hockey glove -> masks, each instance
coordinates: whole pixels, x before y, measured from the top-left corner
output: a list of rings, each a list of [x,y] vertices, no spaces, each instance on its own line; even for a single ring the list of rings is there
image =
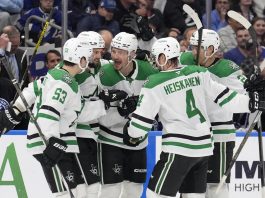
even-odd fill
[[[249,102],[249,108],[252,113],[256,111],[257,110],[261,111],[265,111],[265,91],[259,91],[261,92],[256,91],[254,92],[249,92],[250,101]]]
[[[64,155],[67,148],[66,142],[60,139],[55,137],[51,137],[48,144],[43,152],[44,165],[48,168],[50,168],[57,164],[63,156]]]
[[[126,117],[131,113],[135,111],[136,109],[137,104],[139,96],[131,96],[125,99],[124,100],[118,108],[118,111],[121,116]]]
[[[254,79],[256,80],[251,80],[247,79],[244,83],[244,88],[249,92],[260,91],[265,90],[265,80],[263,80],[261,76],[258,76]]]
[[[99,96],[98,94],[99,99],[103,100],[105,104],[105,109],[109,109],[110,105],[110,101],[111,102],[117,101],[125,99],[128,95],[125,91],[119,90],[110,90],[104,89],[106,90],[102,90],[99,94]]]
[[[22,119],[22,115],[20,111],[15,107],[7,107],[9,108],[3,111],[0,111],[0,135],[1,135],[8,131],[12,129],[18,124],[19,124]],[[20,113],[17,115],[14,110],[13,108],[16,108]]]
[[[138,37],[140,37],[143,41],[147,41],[151,40],[154,36],[154,34],[152,30],[149,26],[148,19],[144,17],[138,15],[134,13],[130,13],[130,15],[124,18],[123,26],[131,29],[137,36]]]
[[[130,122],[129,120],[124,127],[123,130],[123,143],[128,146],[135,147],[139,145],[140,144],[142,139],[143,139],[143,137],[135,138],[130,137],[128,133],[128,129]]]

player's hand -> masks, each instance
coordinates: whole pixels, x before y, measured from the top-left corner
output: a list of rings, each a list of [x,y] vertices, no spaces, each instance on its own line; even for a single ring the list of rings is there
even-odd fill
[[[128,146],[134,147],[138,146],[141,142],[143,138],[144,137],[134,138],[130,137],[128,133],[128,129],[130,122],[129,120],[124,127],[123,130],[123,143]]]
[[[123,100],[118,108],[118,111],[121,116],[126,117],[130,114],[136,110],[136,108],[139,96],[131,96]]]
[[[0,49],[6,49],[9,41],[8,35],[4,33],[2,35],[1,33],[0,40]]]
[[[115,101],[119,101],[125,99],[128,95],[125,91],[119,90],[110,90],[104,89],[106,90],[102,90],[99,94],[99,96],[98,94],[99,99],[103,100],[105,104],[105,108],[108,109],[110,107],[110,103]]]
[[[251,112],[253,112],[257,110],[261,111],[265,111],[265,91],[263,90],[261,91],[249,92],[250,101],[249,102],[249,108]]]
[[[48,144],[43,152],[44,165],[48,168],[50,168],[57,164],[63,156],[64,155],[67,148],[67,144],[62,140],[58,138],[54,137],[51,137],[49,140]]]
[[[18,124],[19,124],[22,118],[21,112],[17,115],[14,110],[13,107],[8,107],[8,109],[1,111],[0,112],[0,135],[1,135],[7,132],[12,129]]]

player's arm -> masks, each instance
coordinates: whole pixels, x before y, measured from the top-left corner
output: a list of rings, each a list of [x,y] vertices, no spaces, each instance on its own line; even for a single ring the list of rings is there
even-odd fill
[[[221,107],[226,109],[228,111],[234,113],[241,113],[253,111],[258,110],[265,110],[263,106],[261,105],[264,100],[264,91],[262,92],[249,92],[249,97],[248,95],[240,94],[235,91],[232,90],[227,87],[212,80],[209,74],[209,72],[204,72],[206,73],[203,73],[204,78],[203,79],[203,85],[205,88],[205,94],[212,100]],[[261,97],[256,97],[258,95]]]
[[[23,102],[19,96],[12,106],[9,106],[6,110],[2,111],[0,111],[0,134],[8,131],[15,127],[18,123],[19,124],[22,119],[22,115],[25,111],[26,113],[26,108]],[[29,83],[28,87],[24,88],[22,92],[22,93],[30,107],[34,103],[38,94],[41,83],[41,81],[37,80],[39,81],[34,81],[30,83]]]

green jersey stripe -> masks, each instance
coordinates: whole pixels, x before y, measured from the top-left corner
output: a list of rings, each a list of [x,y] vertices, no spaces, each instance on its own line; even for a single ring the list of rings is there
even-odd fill
[[[52,120],[57,121],[58,121],[60,120],[50,115],[43,113],[38,113],[37,115],[38,119],[40,117]]]
[[[225,129],[221,130],[214,130],[212,131],[214,135],[215,134],[231,134],[235,133],[235,129]]]
[[[123,143],[113,140],[110,139],[103,136],[99,134],[98,139],[104,141],[112,143],[119,144],[119,145],[123,144]]]
[[[211,148],[212,146],[212,144],[211,143],[205,144],[195,145],[187,144],[179,142],[162,142],[162,145],[167,146],[175,146],[182,147],[190,149],[202,149]]]
[[[39,89],[38,88],[37,81],[33,81],[33,87],[35,95],[36,96],[40,95],[39,94]]]
[[[145,127],[141,125],[134,122],[131,122],[132,126],[133,126],[146,132],[150,131],[151,128]]]
[[[233,99],[237,94],[237,92],[233,91],[228,97],[221,102],[220,101],[220,105],[221,107]]]
[[[29,143],[27,144],[27,148],[31,148],[44,145],[43,141],[37,141],[39,142]]]
[[[63,140],[65,141],[67,145],[77,145],[77,140]]]
[[[77,124],[77,129],[90,130],[92,130],[90,126],[90,125],[81,124]]]

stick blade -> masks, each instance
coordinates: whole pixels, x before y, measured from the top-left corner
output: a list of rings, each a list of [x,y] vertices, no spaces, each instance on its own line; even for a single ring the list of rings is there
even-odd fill
[[[227,13],[229,17],[235,20],[241,24],[247,29],[249,29],[251,27],[251,23],[244,17],[240,14],[239,13],[232,10],[229,10],[231,11],[227,11],[229,12]]]
[[[203,27],[203,26],[200,19],[198,15],[189,5],[185,4],[183,6],[183,10],[191,17],[196,25],[197,29],[199,29]]]

